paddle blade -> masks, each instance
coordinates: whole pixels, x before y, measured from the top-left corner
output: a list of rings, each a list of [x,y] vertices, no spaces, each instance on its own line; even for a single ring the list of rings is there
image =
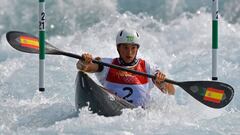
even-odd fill
[[[39,53],[39,39],[36,37],[30,34],[22,32],[15,31],[11,31],[6,34],[6,36],[7,40],[11,46],[17,50],[24,52],[31,53]],[[59,50],[55,47],[46,42],[45,43],[45,53],[48,54],[59,54]]]
[[[229,104],[233,97],[234,93],[234,89],[229,85],[221,82],[209,81],[190,81],[188,82],[182,82],[178,85],[181,87],[188,93],[196,99],[202,103],[210,107],[215,108],[221,108]]]

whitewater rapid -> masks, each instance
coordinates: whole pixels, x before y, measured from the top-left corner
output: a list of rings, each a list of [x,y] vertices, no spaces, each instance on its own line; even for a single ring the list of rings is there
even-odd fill
[[[18,30],[37,35],[37,4],[29,0],[22,3],[12,0],[2,0],[0,19],[1,40],[0,46],[0,134],[7,135],[17,135],[34,134],[38,135],[47,134],[77,135],[81,134],[128,135],[155,134],[192,135],[238,135],[240,131],[240,104],[239,100],[240,52],[239,38],[240,40],[239,24],[235,15],[230,18],[220,18],[219,25],[218,74],[219,80],[232,85],[235,90],[234,98],[229,105],[221,109],[212,109],[198,102],[176,85],[176,96],[163,95],[156,87],[151,92],[151,106],[147,111],[140,108],[130,110],[126,109],[121,116],[111,117],[104,117],[93,114],[86,108],[82,109],[78,115],[75,109],[75,88],[74,84],[77,71],[76,66],[77,59],[61,56],[46,56],[46,63],[45,79],[46,91],[42,93],[38,92],[38,55],[23,53],[14,49],[7,43],[5,35],[7,31]],[[171,3],[164,1],[155,3],[151,0],[147,3],[143,0],[139,1],[139,7],[135,6],[136,0],[132,2],[112,0],[91,0],[87,2],[80,2],[72,0],[68,1],[59,0],[58,2],[48,2],[48,9],[47,19],[48,23],[47,36],[47,41],[62,50],[78,54],[85,52],[91,53],[95,56],[108,57],[118,57],[115,42],[116,33],[122,28],[136,28],[140,34],[142,44],[138,55],[151,63],[167,74],[168,78],[178,81],[205,80],[211,80],[211,15],[208,3],[202,0],[195,3],[187,0],[175,0]],[[228,3],[220,2],[222,9],[228,11],[225,6],[229,5],[234,7],[235,0]],[[173,11],[167,14],[163,11]],[[154,8],[147,8],[147,4]],[[160,8],[153,5],[160,4]],[[95,76],[91,74],[92,78],[96,80]]]

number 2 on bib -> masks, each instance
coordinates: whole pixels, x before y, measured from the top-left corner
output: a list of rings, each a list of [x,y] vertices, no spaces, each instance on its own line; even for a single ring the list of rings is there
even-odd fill
[[[123,87],[123,91],[128,91],[128,94],[122,98],[124,99],[131,103],[133,103],[133,100],[128,100],[127,98],[131,96],[133,93],[133,89],[129,87],[125,87],[124,89]]]

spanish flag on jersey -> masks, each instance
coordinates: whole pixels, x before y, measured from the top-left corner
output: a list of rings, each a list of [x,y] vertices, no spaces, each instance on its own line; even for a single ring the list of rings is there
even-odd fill
[[[209,101],[215,103],[220,103],[223,97],[224,93],[224,91],[222,90],[217,89],[213,88],[207,88],[206,92],[204,96],[204,100],[207,101]]]
[[[39,44],[38,39],[25,36],[20,36],[20,42],[21,46],[24,46],[25,47],[38,49],[39,48]]]

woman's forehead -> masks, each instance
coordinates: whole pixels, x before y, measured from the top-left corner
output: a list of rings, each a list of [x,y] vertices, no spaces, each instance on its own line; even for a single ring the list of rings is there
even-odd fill
[[[138,47],[138,45],[137,44],[125,43],[121,43],[123,44],[119,44],[119,46],[128,47]]]

